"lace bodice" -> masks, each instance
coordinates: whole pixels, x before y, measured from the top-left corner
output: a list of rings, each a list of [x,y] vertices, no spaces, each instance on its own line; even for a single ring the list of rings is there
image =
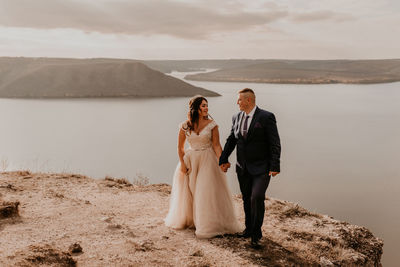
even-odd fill
[[[208,148],[212,147],[212,129],[217,125],[213,119],[212,121],[199,132],[199,134],[193,131],[189,132],[186,122],[184,122],[180,124],[180,128],[181,128],[185,131],[187,138],[186,138],[190,146],[190,149],[197,150],[204,150]]]

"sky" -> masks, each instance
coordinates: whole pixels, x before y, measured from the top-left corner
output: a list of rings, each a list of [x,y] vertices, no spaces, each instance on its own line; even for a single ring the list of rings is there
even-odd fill
[[[289,0],[270,1],[252,0],[76,0],[0,0],[0,56],[96,58],[97,57],[141,59],[145,60],[176,59],[229,59],[233,58],[266,59],[370,59],[400,58],[400,0]]]

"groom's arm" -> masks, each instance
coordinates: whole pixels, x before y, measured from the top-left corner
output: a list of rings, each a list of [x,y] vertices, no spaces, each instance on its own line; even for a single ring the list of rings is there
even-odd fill
[[[275,115],[271,113],[267,121],[268,125],[267,129],[266,136],[268,140],[270,149],[270,153],[271,157],[269,165],[270,167],[270,171],[273,172],[279,173],[280,171],[280,163],[281,147],[280,140],[276,123]]]
[[[226,141],[224,148],[219,159],[219,165],[229,163],[228,159],[230,155],[236,146],[237,140],[234,133],[235,117],[236,116],[233,116],[232,121],[232,126],[230,134]]]

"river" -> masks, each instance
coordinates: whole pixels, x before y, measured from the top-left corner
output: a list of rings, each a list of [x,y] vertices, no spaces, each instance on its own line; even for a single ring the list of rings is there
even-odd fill
[[[267,192],[269,196],[295,202],[312,211],[332,216],[338,219],[365,226],[385,241],[383,260],[384,266],[395,266],[397,261],[397,245],[400,241],[400,163],[400,83],[365,85],[299,85],[213,82],[189,82],[195,85],[218,92],[223,96],[209,98],[209,112],[219,125],[222,146],[230,130],[231,118],[238,109],[236,104],[237,90],[250,86],[256,93],[258,106],[273,112],[276,116],[282,145],[281,174],[272,179]],[[186,119],[188,98],[144,98],[138,99],[58,99],[48,100],[0,99],[0,117],[2,124],[0,135],[0,171],[25,169],[48,172],[75,172],[102,179],[107,175],[115,177],[125,177],[131,180],[141,176],[149,177],[151,183],[170,182],[178,160],[176,149],[178,124]],[[227,178],[232,191],[238,193],[238,186],[233,168],[230,168]],[[181,79],[185,73],[171,73]],[[233,154],[231,162],[236,160]]]

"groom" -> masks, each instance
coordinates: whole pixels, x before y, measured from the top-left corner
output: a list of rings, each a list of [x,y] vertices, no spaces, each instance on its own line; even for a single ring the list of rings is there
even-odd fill
[[[228,158],[236,146],[237,156],[236,170],[242,195],[245,215],[245,231],[239,235],[243,237],[251,237],[251,246],[254,248],[259,248],[259,241],[262,236],[261,228],[263,223],[265,208],[265,193],[270,181],[270,176],[276,176],[280,171],[280,159],[281,145],[274,114],[257,107],[255,101],[255,95],[252,89],[246,88],[239,91],[237,103],[241,112],[233,116],[231,132],[227,140],[219,160],[219,165],[225,173],[230,166]]]

